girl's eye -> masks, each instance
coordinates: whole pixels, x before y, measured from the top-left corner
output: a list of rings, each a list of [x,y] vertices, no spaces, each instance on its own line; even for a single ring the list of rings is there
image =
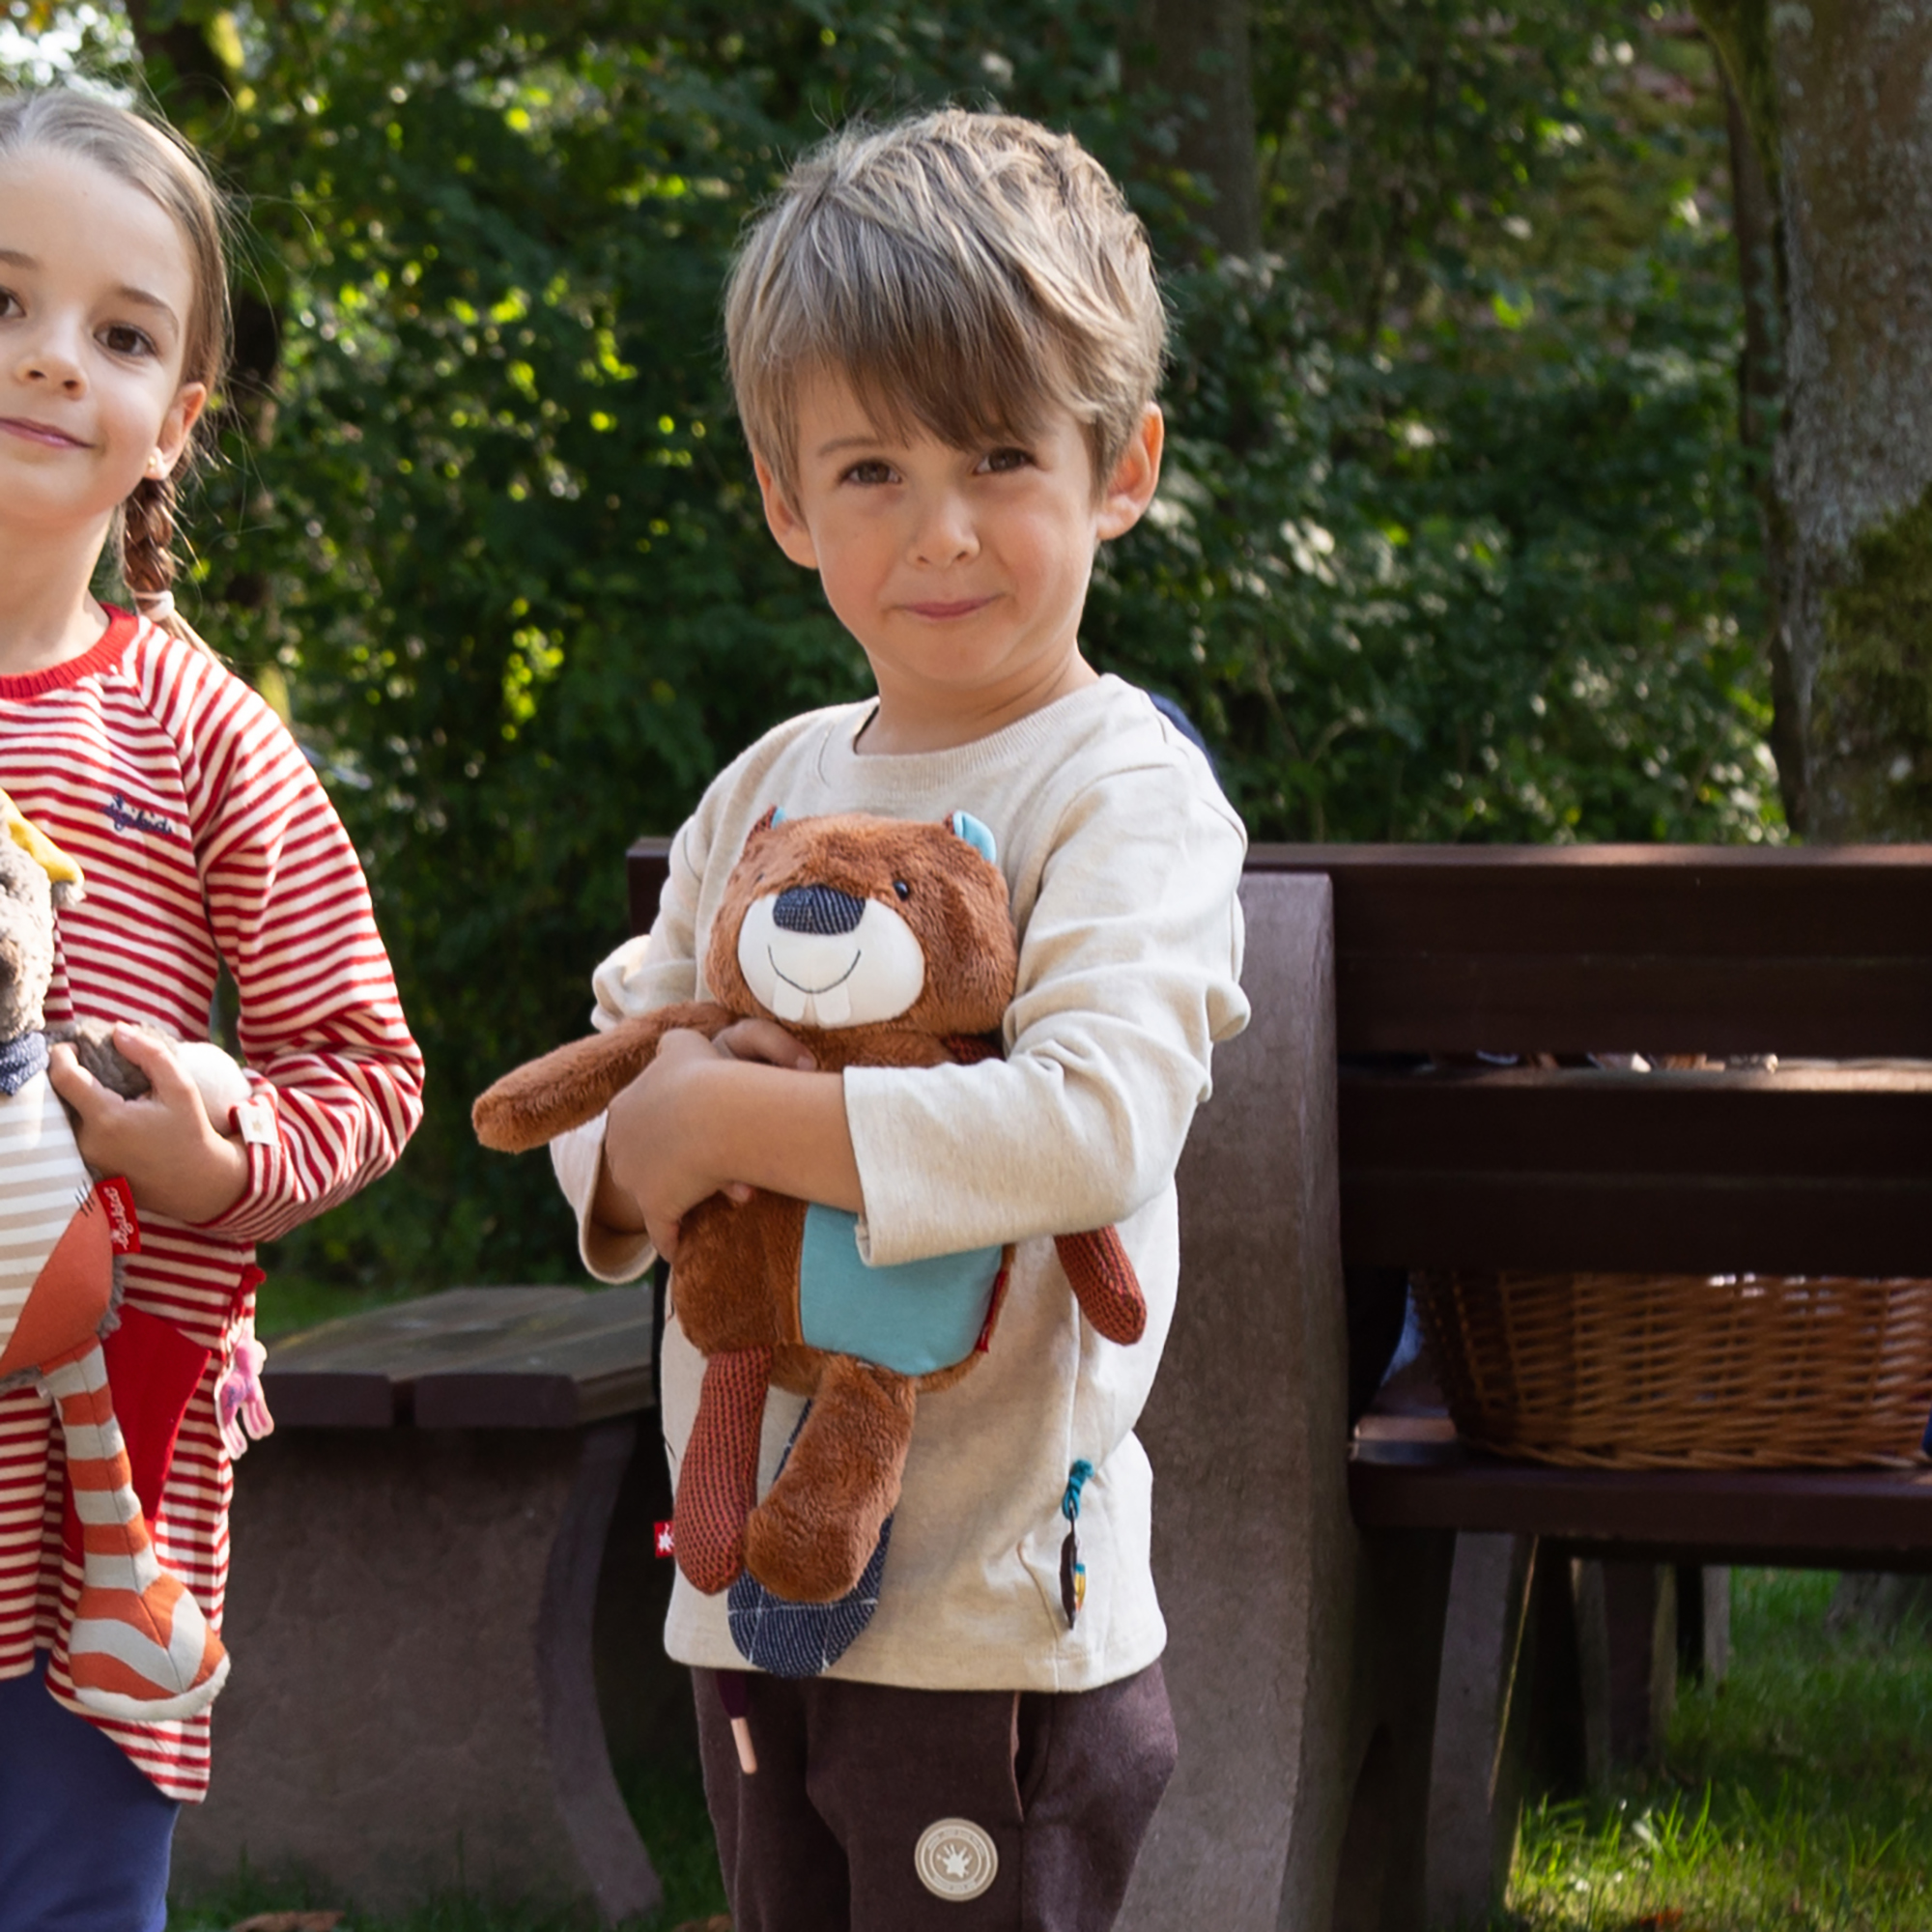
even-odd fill
[[[1030,467],[1034,461],[1029,451],[1015,446],[993,449],[983,460],[983,469],[990,473],[1002,473]]]
[[[844,471],[842,480],[867,486],[874,486],[889,483],[894,479],[893,468],[883,461],[871,459],[855,463]]]
[[[0,318],[25,313],[22,305],[12,290],[0,288]]]
[[[100,340],[112,354],[129,355],[148,355],[154,353],[154,342],[145,332],[129,325],[110,325],[100,331]]]
[[[911,895],[911,887],[906,881],[895,879],[893,883],[895,892],[900,900],[908,900]]]

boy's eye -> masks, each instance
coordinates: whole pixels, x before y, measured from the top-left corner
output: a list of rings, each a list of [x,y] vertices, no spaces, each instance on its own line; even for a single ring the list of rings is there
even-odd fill
[[[878,459],[868,459],[851,465],[843,473],[843,480],[868,486],[886,484],[895,480],[892,466]]]
[[[1015,446],[1009,446],[991,450],[983,460],[983,469],[991,473],[999,473],[1030,467],[1034,461],[1029,451]]]
[[[145,332],[129,325],[109,325],[100,331],[99,339],[110,352],[117,355],[131,355],[154,354],[154,342]]]

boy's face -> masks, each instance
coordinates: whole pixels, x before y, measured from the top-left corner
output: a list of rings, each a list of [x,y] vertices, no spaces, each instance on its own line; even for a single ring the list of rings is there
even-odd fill
[[[935,749],[985,734],[1093,680],[1079,650],[1079,625],[1096,544],[1129,529],[1147,507],[1158,479],[1162,428],[1159,411],[1151,407],[1120,466],[1096,493],[1087,437],[1071,413],[1061,409],[1026,442],[960,450],[917,431],[911,438],[882,433],[843,381],[826,376],[810,384],[799,400],[796,500],[785,497],[765,462],[756,464],[770,527],[789,557],[818,572],[834,612],[864,647],[880,689],[880,711],[868,738],[895,750]]]

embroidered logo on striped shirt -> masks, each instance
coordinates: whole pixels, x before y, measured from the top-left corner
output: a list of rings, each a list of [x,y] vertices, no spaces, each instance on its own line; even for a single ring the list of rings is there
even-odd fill
[[[116,791],[105,806],[106,816],[118,832],[154,834],[179,840],[183,838],[182,830],[166,817],[128,804],[122,793]]]

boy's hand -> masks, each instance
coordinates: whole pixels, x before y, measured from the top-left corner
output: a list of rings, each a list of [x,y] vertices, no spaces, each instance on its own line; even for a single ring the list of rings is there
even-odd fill
[[[756,1188],[862,1212],[863,1196],[844,1111],[842,1075],[816,1071],[813,1057],[774,1022],[752,1019],[734,1024],[712,1042],[691,1031],[666,1034],[652,1062],[610,1106],[594,1219],[618,1232],[646,1232],[660,1254],[674,1262],[679,1223],[692,1207],[719,1192],[742,1204]]]
[[[83,1158],[99,1173],[124,1177],[130,1184],[137,1208],[196,1225],[215,1220],[239,1201],[248,1182],[248,1158],[242,1144],[215,1131],[197,1090],[179,1065],[170,1043],[131,1026],[118,1026],[113,1040],[119,1051],[150,1079],[152,1092],[129,1101],[104,1088],[79,1065],[71,1046],[59,1043],[51,1049],[48,1078],[55,1091],[80,1117],[75,1136]]]
[[[729,1035],[740,1034],[740,1047],[759,1044],[749,1030],[762,1024],[753,1020],[726,1030],[715,1043],[687,1029],[665,1035],[652,1061],[611,1104],[605,1143],[605,1168],[611,1182],[629,1201],[660,1256],[674,1263],[679,1221],[690,1208],[721,1191],[739,1203],[751,1198],[752,1188],[713,1170],[715,1163],[706,1158],[705,1110],[708,1075],[740,1058],[725,1041]],[[797,1047],[775,1027],[787,1052],[786,1065],[796,1065]],[[747,1050],[745,1060],[766,1059],[766,1055]]]
[[[776,1021],[755,1017],[735,1022],[716,1036],[712,1045],[731,1058],[803,1071],[815,1070],[816,1058]]]

